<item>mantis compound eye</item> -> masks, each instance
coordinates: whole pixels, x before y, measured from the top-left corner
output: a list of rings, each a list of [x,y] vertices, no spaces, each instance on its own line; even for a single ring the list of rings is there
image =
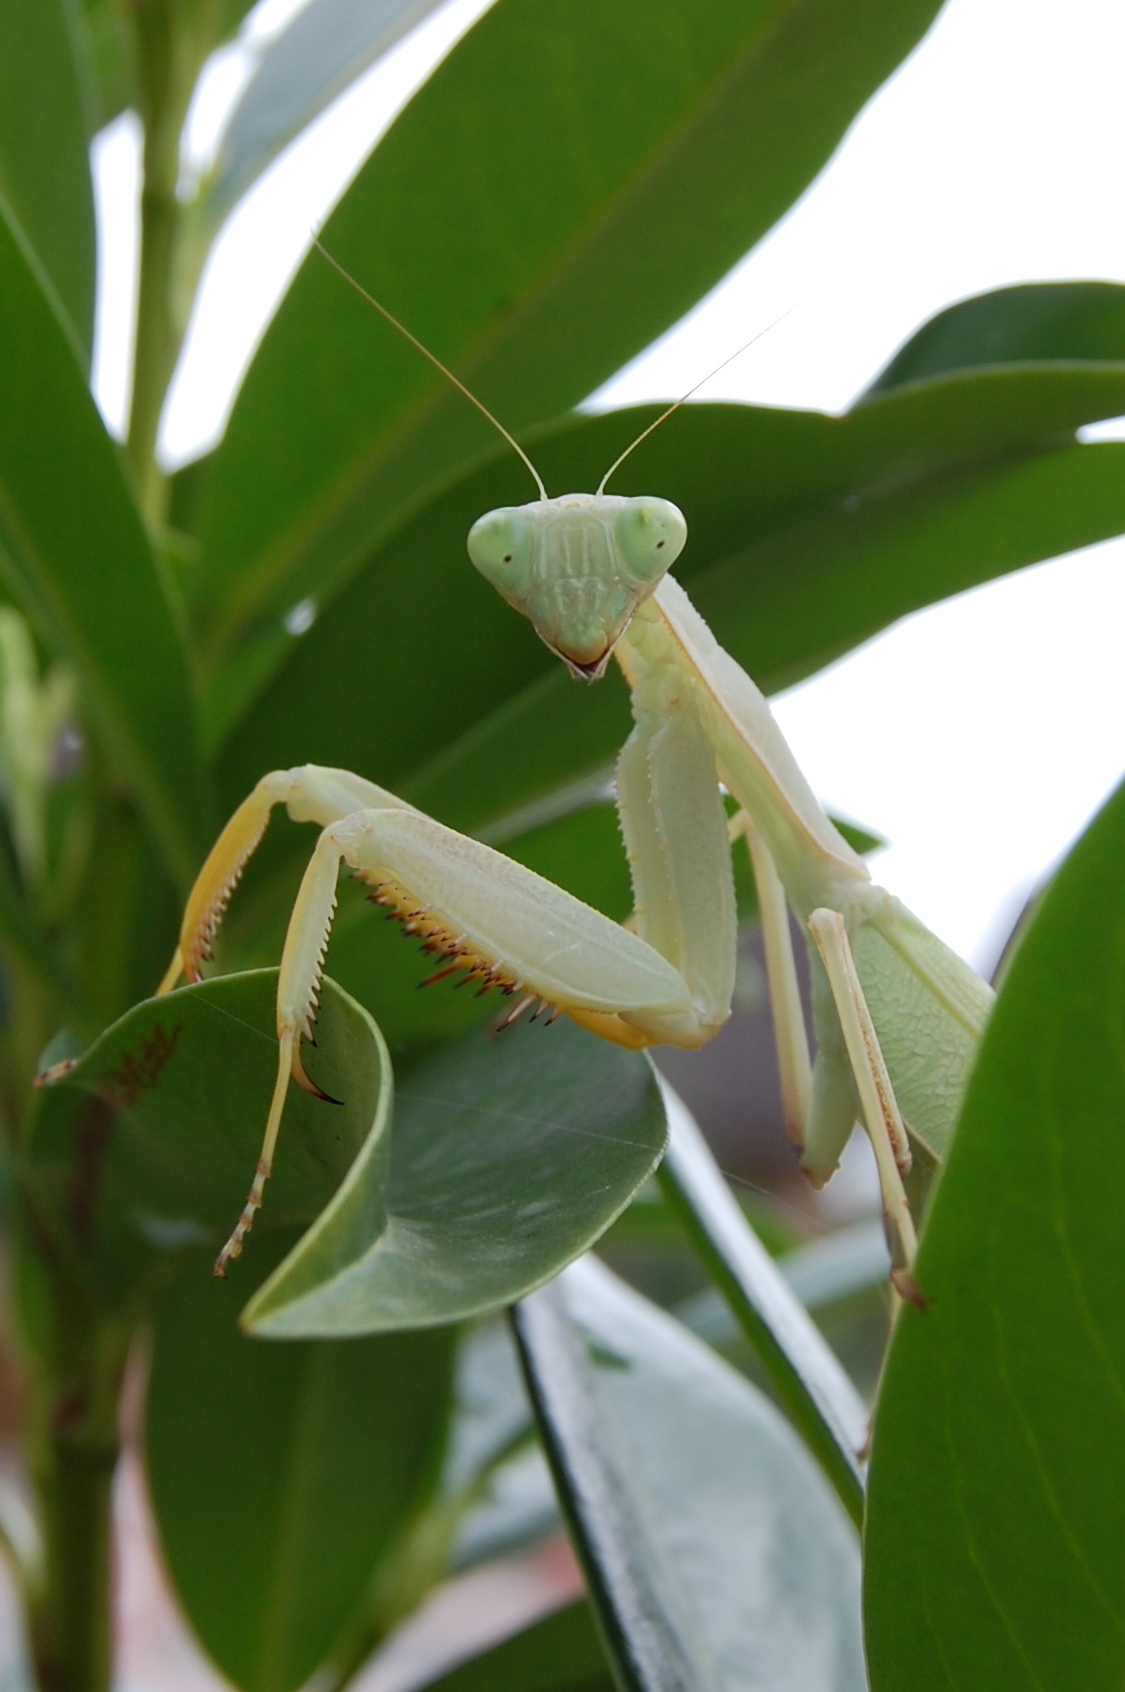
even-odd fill
[[[502,592],[517,587],[525,581],[533,550],[533,528],[525,512],[518,508],[500,508],[484,515],[473,524],[467,539],[469,556],[476,568]]]
[[[622,558],[629,570],[642,580],[655,582],[670,567],[684,547],[687,536],[686,522],[680,510],[669,501],[656,497],[644,496],[630,499],[623,504],[616,521],[616,537]]]

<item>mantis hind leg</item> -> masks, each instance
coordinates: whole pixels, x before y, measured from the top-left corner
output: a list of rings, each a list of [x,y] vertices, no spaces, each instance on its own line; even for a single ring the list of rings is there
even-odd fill
[[[786,1129],[790,1138],[802,1148],[806,1146],[813,1091],[807,1034],[789,924],[789,913],[785,892],[766,844],[749,813],[743,808],[730,821],[729,832],[732,842],[740,836],[746,839],[755,878]]]
[[[909,1273],[916,1251],[916,1233],[902,1180],[910,1168],[910,1153],[906,1133],[883,1056],[855,966],[843,917],[837,912],[822,907],[811,914],[807,925],[824,967],[860,1105],[862,1119],[875,1153],[885,1214],[900,1243],[903,1266]]]

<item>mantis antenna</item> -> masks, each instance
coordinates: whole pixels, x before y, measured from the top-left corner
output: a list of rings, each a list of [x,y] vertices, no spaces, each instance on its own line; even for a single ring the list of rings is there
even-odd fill
[[[795,307],[791,307],[771,323],[759,331],[690,388],[678,399],[670,405],[631,442],[612,464],[603,477],[597,489],[598,496],[603,493],[610,478],[640,444],[652,434],[692,397],[702,387],[791,314]]]
[[[503,425],[455,374],[396,318],[383,304],[370,293],[339,263],[314,234],[312,238],[314,245],[337,273],[369,304],[467,398],[478,411],[499,433],[514,450],[532,475],[542,500],[547,502],[548,496],[542,478],[527,454],[517,441]]]
[[[525,451],[507,429],[469,388],[374,296],[363,287],[339,262],[313,232],[312,243],[334,270],[401,335],[425,357],[479,412],[514,450],[532,475],[542,500],[549,501],[541,476]],[[708,382],[792,313],[792,307],[736,349],[669,406],[633,440],[610,466],[596,490],[598,496],[602,495],[610,478],[636,449]]]

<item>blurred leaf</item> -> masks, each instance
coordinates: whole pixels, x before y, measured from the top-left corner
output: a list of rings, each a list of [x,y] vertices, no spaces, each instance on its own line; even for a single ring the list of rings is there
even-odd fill
[[[683,1328],[588,1258],[518,1307],[513,1316],[542,1433],[619,1684],[633,1692],[753,1692],[820,1692],[866,1688],[859,1631],[859,1554],[853,1530],[814,1464],[786,1423],[758,1392]]]
[[[68,964],[46,937],[20,883],[5,839],[0,844],[0,938],[43,984],[53,991],[71,1019],[81,1030],[92,1032],[96,1023]]]
[[[670,1088],[664,1087],[669,1119],[669,1150],[659,1177],[665,1197],[681,1218],[710,1275],[728,1301],[781,1401],[858,1526],[862,1522],[864,1477],[861,1455],[867,1441],[868,1415],[862,1399],[795,1294],[741,1212],[694,1120]]]
[[[441,0],[311,0],[264,51],[252,77],[234,107],[223,134],[212,183],[206,191],[206,214],[214,228],[284,146],[378,59],[437,7]]]
[[[88,364],[93,334],[95,255],[94,209],[87,145],[92,125],[93,67],[84,19],[78,0],[5,0],[0,9],[0,193],[36,253]]]
[[[140,1005],[102,1034],[73,1070],[38,1094],[22,1158],[22,1176],[55,1247],[98,1301],[114,1307],[134,1303],[186,1249],[217,1249],[236,1221],[257,1161],[277,1064],[275,1021],[276,971],[216,979]],[[240,1274],[252,1269],[258,1233],[308,1223],[329,1201],[359,1153],[375,1160],[390,1100],[389,1064],[379,1033],[365,1011],[326,980],[311,1071],[343,1106],[329,1107],[296,1087],[290,1088],[275,1172]]]
[[[509,1325],[499,1317],[473,1325],[459,1347],[454,1414],[442,1486],[442,1501],[459,1512],[454,1524],[453,1568],[461,1569],[517,1551],[560,1527],[555,1491],[534,1431],[534,1421]]]
[[[1016,362],[1125,360],[1125,286],[1105,282],[1068,282],[1024,285],[1000,289],[956,303],[928,320],[908,341],[864,394],[866,400],[903,384],[925,380],[954,370]]]
[[[3,347],[4,404],[0,409],[0,558],[10,588],[56,652],[72,666],[81,683],[84,712],[146,813],[173,869],[185,880],[194,870],[206,829],[203,777],[186,649],[124,474],[121,460],[96,411],[67,335],[41,289],[32,263],[17,234],[0,215],[0,343]]]
[[[352,185],[323,232],[330,253],[467,379],[508,426],[519,431],[578,402],[692,305],[778,218],[819,170],[859,108],[932,20],[935,0],[863,0],[844,17],[832,0],[716,0],[703,10],[691,0],[631,0],[610,9],[595,0],[502,0],[469,32],[401,116]],[[486,424],[313,252],[285,299],[251,368],[218,456],[206,540],[211,662],[247,642],[260,643],[270,665],[281,619],[294,603],[339,587],[402,516],[493,445]],[[236,679],[250,686],[258,667],[252,664]]]
[[[584,1599],[548,1616],[484,1654],[428,1684],[428,1692],[615,1692],[616,1683],[610,1673],[589,1605]]]
[[[768,692],[801,678],[909,611],[1020,566],[1125,530],[1125,444],[1078,445],[1068,438],[1080,424],[1125,408],[1125,364],[1097,367],[1004,368],[942,378],[865,403],[844,417],[728,405],[692,405],[647,442],[620,480],[625,491],[655,491],[679,503],[692,527],[677,573],[727,649]],[[520,467],[508,455],[467,476],[410,522],[288,648],[284,662],[229,741],[219,768],[224,805],[234,806],[265,770],[309,759],[360,770],[457,827],[474,829],[610,764],[630,729],[627,693],[616,672],[594,688],[572,681],[525,621],[510,610],[465,559],[464,536],[480,512],[524,497]],[[615,455],[656,413],[649,407],[559,423],[533,445],[549,487],[593,487]]]
[[[209,452],[184,464],[169,477],[169,497],[168,520],[171,527],[193,537],[198,535],[214,465],[214,452]]]
[[[375,1238],[365,1210],[372,1202],[362,1180],[353,1179],[248,1306],[243,1319],[250,1330],[273,1337],[347,1335],[452,1321],[508,1303],[545,1281],[600,1236],[651,1172],[664,1147],[665,1119],[651,1068],[643,1055],[611,1045],[562,1018],[552,1027],[519,1025],[493,1041],[477,1032],[410,1068],[398,1079],[384,1226]]]
[[[116,0],[84,0],[84,10],[91,47],[96,83],[96,107],[93,128],[100,129],[137,101],[128,22]]]
[[[437,1477],[450,1399],[454,1333],[447,1329],[345,1342],[266,1346],[238,1334],[234,1291],[215,1282],[202,1258],[190,1278],[182,1278],[157,1309],[146,1421],[148,1476],[164,1551],[178,1594],[200,1638],[224,1674],[246,1692],[290,1692],[317,1668],[367,1595],[381,1563],[395,1554]]]
[[[953,1149],[934,1198],[916,1269],[929,1308],[902,1311],[878,1405],[872,1452],[867,1583],[868,1648],[874,1692],[956,1687],[966,1692],[1107,1688],[1120,1684],[1125,1630],[1125,1575],[1119,1551],[1125,1529],[1125,1300],[1125,1135],[1125,1065],[1121,1031],[1125,1008],[1125,789],[1120,789],[1061,868],[1020,943],[980,1049]]]

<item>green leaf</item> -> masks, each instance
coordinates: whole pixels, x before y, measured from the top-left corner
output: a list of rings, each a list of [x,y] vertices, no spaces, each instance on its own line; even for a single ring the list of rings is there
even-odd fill
[[[212,182],[206,190],[206,217],[215,229],[243,193],[294,136],[440,3],[434,0],[311,0],[263,53],[251,79],[232,110],[222,138]]]
[[[276,971],[221,978],[141,1004],[102,1034],[74,1068],[38,1095],[21,1160],[21,1175],[43,1227],[93,1297],[108,1307],[133,1306],[158,1284],[185,1251],[218,1248],[236,1221],[256,1165],[277,1065],[275,1021]],[[289,1093],[274,1176],[240,1273],[250,1270],[259,1233],[308,1224],[329,1201],[359,1154],[375,1162],[390,1103],[390,1064],[377,1029],[366,1012],[326,980],[311,1071],[343,1106],[330,1107],[293,1086]]]
[[[488,1652],[428,1684],[428,1692],[615,1692],[616,1684],[609,1671],[589,1605],[583,1600],[544,1618]]]
[[[57,998],[71,1020],[83,1032],[97,1028],[96,1020],[68,963],[48,939],[22,887],[6,839],[0,840],[0,940]]]
[[[92,128],[96,130],[108,124],[123,111],[136,103],[136,78],[129,22],[115,0],[84,0],[83,9],[92,52],[96,86],[95,114]]]
[[[865,0],[844,17],[833,0],[716,0],[703,10],[691,0],[635,0],[609,9],[596,0],[502,0],[467,35],[393,126],[324,229],[326,248],[442,358],[453,363],[508,426],[519,431],[578,402],[691,306],[783,213],[826,161],[861,105],[916,41],[937,10],[934,0]],[[395,522],[491,445],[487,424],[313,252],[290,290],[251,368],[218,457],[206,543],[211,659],[259,638],[268,664],[282,618],[295,602],[340,585]],[[457,287],[449,286],[450,254],[456,254]]]
[[[20,238],[0,214],[0,344],[3,348],[4,403],[0,410],[0,561],[12,591],[54,649],[79,675],[85,716],[144,810],[174,872],[185,881],[195,869],[206,830],[203,774],[185,644],[123,471],[119,453],[103,429],[66,332],[41,288],[35,267]]]
[[[1125,1420],[1121,1384],[1125,1371],[1125,1136],[1125,1070],[1121,1033],[1125,1004],[1125,789],[1120,789],[1067,859],[1021,941],[984,1038],[952,1150],[934,1199],[916,1269],[929,1308],[903,1310],[888,1361],[874,1429],[867,1542],[867,1645],[874,1692],[939,1688],[1048,1692],[1119,1685],[1125,1632]]]
[[[0,194],[35,251],[88,365],[93,334],[95,271],[95,225],[87,140],[92,128],[93,68],[84,17],[78,0],[6,0],[0,8]]]
[[[674,1321],[589,1259],[517,1308],[514,1320],[541,1429],[618,1681],[629,1692],[705,1692],[762,1686],[774,1692],[858,1692],[866,1686],[859,1632],[859,1556],[852,1527],[796,1436],[759,1392]]]
[[[686,1108],[669,1090],[666,1094],[670,1125],[669,1150],[659,1176],[666,1199],[679,1215],[707,1267],[753,1347],[781,1401],[857,1525],[862,1524],[864,1476],[861,1454],[867,1442],[868,1414],[862,1399],[795,1294],[739,1209],[707,1145]]]
[[[728,650],[768,692],[797,680],[909,611],[1007,571],[1125,530],[1125,444],[1077,445],[1070,436],[1080,424],[1125,408],[1125,363],[1008,368],[943,377],[863,404],[845,417],[727,405],[686,406],[631,462],[621,487],[675,499],[689,518],[689,544],[676,572]],[[520,467],[508,456],[474,472],[431,504],[384,547],[298,641],[286,637],[288,654],[223,751],[219,778],[225,803],[233,807],[265,770],[309,759],[360,770],[459,828],[476,829],[610,763],[630,729],[627,693],[616,672],[594,688],[573,682],[524,620],[513,613],[465,559],[465,534],[483,510],[524,498]],[[605,416],[568,419],[533,443],[549,488],[590,487],[656,411],[642,408]]]
[[[867,400],[892,388],[956,370],[1019,362],[1125,360],[1125,286],[1104,282],[1028,284],[1000,289],[956,303],[927,321],[898,352],[863,396]]]
[[[449,1328],[340,1343],[314,1342],[269,1347],[238,1334],[233,1290],[216,1284],[200,1258],[195,1275],[182,1278],[157,1308],[146,1420],[148,1478],[164,1552],[180,1599],[201,1640],[222,1672],[245,1692],[290,1692],[316,1670],[365,1599],[383,1562],[395,1554],[437,1478],[449,1407],[454,1335]]]
[[[251,1331],[277,1337],[356,1334],[452,1321],[512,1302],[556,1273],[601,1235],[651,1172],[664,1147],[665,1118],[651,1068],[643,1056],[609,1044],[564,1019],[552,1026],[519,1026],[491,1041],[477,1031],[399,1076],[386,1191],[387,1222],[377,1235],[367,1219],[382,1193],[382,1170],[357,1170],[329,1209],[247,1307],[243,1320]]]

